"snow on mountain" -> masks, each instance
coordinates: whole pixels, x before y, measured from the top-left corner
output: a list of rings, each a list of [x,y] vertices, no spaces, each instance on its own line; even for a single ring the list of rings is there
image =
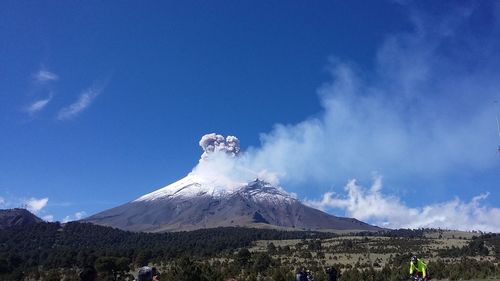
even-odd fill
[[[243,194],[249,198],[255,200],[273,202],[277,203],[288,202],[295,199],[289,194],[285,192],[282,188],[273,186],[263,181],[257,180],[249,184],[233,182],[231,185],[222,185],[217,181],[205,179],[190,172],[190,174],[178,181],[152,192],[135,199],[133,202],[163,200],[176,197],[179,198],[190,198],[204,196],[208,196],[213,198],[222,197],[228,197],[236,193]]]
[[[190,174],[178,181],[138,198],[133,202],[147,201],[163,199],[175,196],[188,198],[191,197],[208,195],[214,197],[223,196],[235,191],[237,188],[235,184],[227,186],[222,185],[216,181],[207,180],[190,172]]]

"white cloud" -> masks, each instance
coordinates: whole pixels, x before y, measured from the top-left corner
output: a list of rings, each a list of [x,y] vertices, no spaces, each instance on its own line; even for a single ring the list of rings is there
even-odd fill
[[[48,98],[35,101],[31,104],[25,109],[27,113],[28,113],[31,115],[35,114],[44,109],[51,100],[52,98],[52,93]]]
[[[52,215],[46,215],[42,217],[43,220],[49,222],[53,222],[54,220],[54,216]]]
[[[481,202],[487,198],[489,194],[482,194],[472,198],[468,203],[457,198],[444,202],[424,205],[419,207],[408,207],[399,197],[382,193],[382,178],[377,176],[369,189],[359,186],[354,179],[349,181],[345,187],[346,194],[342,196],[333,192],[327,192],[318,200],[304,200],[307,205],[324,210],[333,209],[339,209],[344,211],[346,216],[373,223],[382,227],[395,228],[416,228],[427,227],[462,230],[478,230],[496,232],[500,232],[500,208],[490,207]],[[431,194],[417,194],[415,200],[417,204],[427,201]]]
[[[59,79],[59,76],[56,74],[47,70],[41,69],[43,70],[39,70],[35,75],[34,73],[34,79],[39,82],[44,82],[55,81]]]
[[[79,220],[83,218],[87,215],[85,211],[79,211],[81,212],[76,212],[74,216],[76,220]]]
[[[49,200],[48,198],[43,198],[39,199],[33,198],[31,198],[26,200],[25,199],[24,203],[27,209],[31,212],[35,214],[38,214],[47,204]]]
[[[66,120],[71,119],[75,117],[84,110],[91,105],[95,98],[101,94],[103,87],[95,84],[94,85],[83,91],[75,102],[61,109],[57,115],[57,119],[62,120]]]
[[[66,223],[72,221],[79,220],[87,216],[87,213],[84,211],[80,211],[78,212],[77,212],[73,215],[69,215],[65,217],[62,221],[64,223]]]

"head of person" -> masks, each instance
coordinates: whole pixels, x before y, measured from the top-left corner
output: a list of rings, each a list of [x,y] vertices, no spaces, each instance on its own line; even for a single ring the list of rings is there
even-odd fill
[[[138,272],[137,281],[152,281],[153,275],[152,268],[148,266],[143,266],[145,267],[141,267]]]
[[[92,266],[85,266],[79,274],[79,277],[81,281],[93,281],[97,280],[97,273],[96,269]]]
[[[417,263],[417,257],[416,256],[412,256],[410,259],[410,262],[414,264],[415,266]]]

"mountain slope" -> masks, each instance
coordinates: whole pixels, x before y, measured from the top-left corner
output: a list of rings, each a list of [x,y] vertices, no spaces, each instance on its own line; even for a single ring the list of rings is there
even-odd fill
[[[133,201],[94,215],[84,220],[92,223],[120,228],[125,230],[155,232],[190,230],[205,228],[232,226],[304,229],[359,230],[378,230],[378,228],[351,218],[336,217],[304,205],[299,201],[288,194],[280,188],[259,180],[254,181],[247,184],[228,186],[206,181],[191,174],[181,180],[170,185],[140,197]]]
[[[35,215],[28,211],[29,210],[18,208],[14,209],[8,209],[0,210],[0,229],[2,229],[17,225],[25,225],[37,223],[44,221]]]

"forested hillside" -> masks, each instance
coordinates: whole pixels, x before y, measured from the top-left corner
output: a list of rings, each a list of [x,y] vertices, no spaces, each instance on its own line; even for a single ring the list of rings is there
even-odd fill
[[[0,280],[77,280],[79,270],[86,265],[94,265],[99,273],[99,280],[134,280],[132,275],[141,265],[155,265],[162,273],[162,280],[182,281],[211,280],[225,280],[231,277],[237,280],[266,280],[288,281],[294,279],[294,274],[299,267],[306,267],[314,273],[316,281],[326,281],[325,266],[336,266],[343,281],[356,280],[408,280],[408,258],[414,253],[427,262],[432,275],[435,279],[468,280],[475,278],[500,277],[499,257],[500,235],[490,234],[457,233],[439,230],[394,230],[382,232],[339,235],[319,232],[293,232],[259,229],[237,228],[221,228],[184,232],[158,234],[129,232],[85,223],[72,222],[64,225],[57,223],[41,223],[23,226],[14,226],[0,231]]]
[[[296,231],[292,232],[261,229],[231,228],[223,228],[207,229],[188,232],[164,233],[160,234],[128,232],[108,227],[99,226],[88,223],[71,222],[64,225],[57,223],[41,223],[24,226],[15,226],[0,231],[0,275],[18,277],[37,271],[40,265],[43,270],[80,267],[94,263],[106,257],[112,258],[121,258],[120,263],[135,266],[151,263],[156,263],[184,256],[195,258],[211,257],[224,252],[230,252],[235,249],[248,246],[254,241],[259,240],[325,238],[336,236],[330,233]]]

